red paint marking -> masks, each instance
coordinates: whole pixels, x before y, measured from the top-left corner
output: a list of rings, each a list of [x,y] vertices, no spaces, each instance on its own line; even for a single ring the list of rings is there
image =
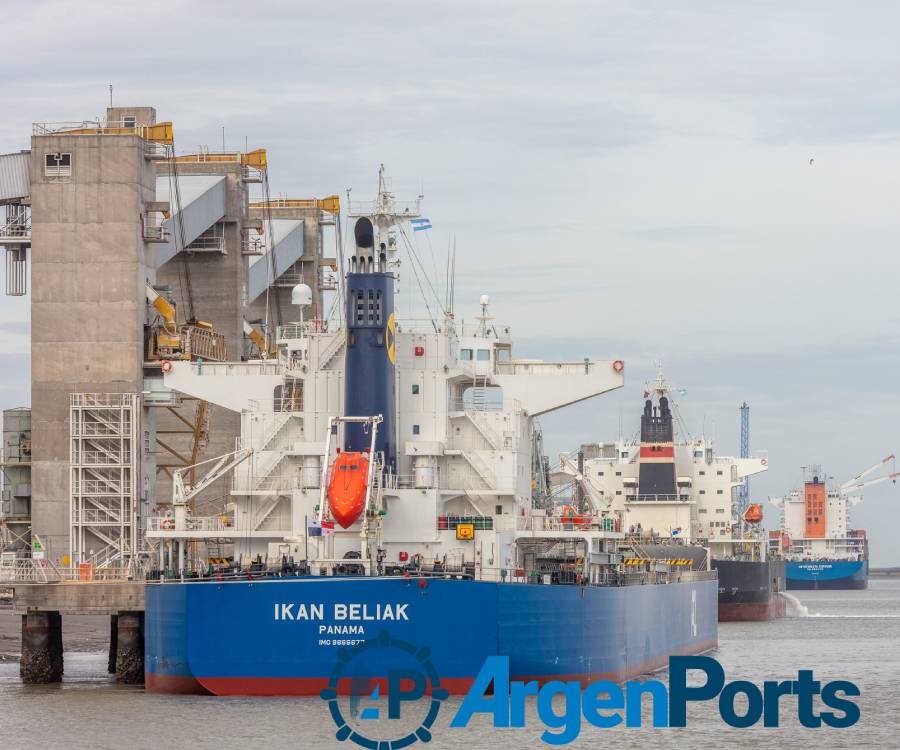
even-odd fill
[[[674,448],[671,444],[667,446],[642,446],[640,449],[640,458],[663,458],[674,459]]]

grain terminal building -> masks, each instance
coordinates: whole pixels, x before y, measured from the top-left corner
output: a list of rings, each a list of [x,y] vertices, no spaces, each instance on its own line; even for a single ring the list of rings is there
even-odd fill
[[[30,150],[0,156],[0,243],[6,252],[6,294],[25,295],[30,274],[32,375],[28,465],[19,459],[13,485],[29,487],[30,497],[0,505],[0,545],[24,534],[39,540],[43,554],[57,565],[91,563],[97,567],[128,564],[146,548],[141,524],[151,510],[168,503],[172,471],[234,450],[239,416],[164,389],[161,370],[170,359],[189,359],[199,367],[258,354],[273,338],[295,284],[304,283],[312,290],[311,318],[322,314],[337,262],[325,252],[326,228],[336,223],[337,199],[269,200],[266,151],[175,154],[172,123],[159,121],[152,107],[110,107],[104,120],[34,125]],[[210,486],[202,500],[210,511],[227,503],[227,486]]]

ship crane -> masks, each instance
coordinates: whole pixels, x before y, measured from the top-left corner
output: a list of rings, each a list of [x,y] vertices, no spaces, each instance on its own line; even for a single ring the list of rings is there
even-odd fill
[[[252,455],[253,449],[243,448],[216,458],[212,458],[174,471],[172,477],[173,483],[172,502],[175,514],[175,530],[184,530],[188,503],[195,497],[213,483],[222,477]],[[197,467],[214,464],[210,470],[200,480],[193,484],[187,484],[184,480],[184,476],[189,473],[193,474]]]
[[[603,510],[608,510],[612,503],[612,497],[607,498],[602,492],[595,487],[590,479],[578,470],[577,466],[567,454],[560,454],[560,472],[572,477],[577,484],[584,492],[587,497],[594,512],[599,513]]]
[[[890,462],[892,463],[892,469],[896,467],[893,464],[895,458],[895,454],[890,454],[878,462],[852,478],[839,487],[838,494],[843,496],[852,491],[858,490],[890,479],[895,483],[900,473],[894,472],[884,476],[863,482],[859,481],[881,467]]]

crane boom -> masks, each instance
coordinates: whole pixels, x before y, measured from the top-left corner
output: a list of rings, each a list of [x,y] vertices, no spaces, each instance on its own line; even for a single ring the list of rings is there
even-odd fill
[[[896,482],[897,477],[900,477],[900,472],[896,472],[888,475],[851,485],[845,484],[840,488],[839,493],[842,495],[848,494],[849,492],[862,489],[862,488],[874,485],[884,481],[891,480]]]
[[[248,458],[254,451],[249,448],[243,448],[219,457],[206,460],[193,465],[181,468],[173,472],[173,505],[185,505],[194,497],[211,484]],[[185,485],[183,476],[195,468],[215,462],[213,466],[207,474],[193,485]]]
[[[560,468],[561,472],[573,477],[575,481],[583,490],[594,512],[600,512],[604,505],[608,508],[612,500],[606,500],[592,483],[589,478],[579,472],[577,466],[567,454],[560,454]]]
[[[895,459],[895,454],[890,454],[878,462],[852,478],[839,487],[842,493],[854,483],[860,480],[885,464]]]

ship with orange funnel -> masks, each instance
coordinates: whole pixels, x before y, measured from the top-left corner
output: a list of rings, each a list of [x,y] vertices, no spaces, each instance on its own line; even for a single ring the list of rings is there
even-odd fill
[[[805,480],[802,492],[797,489],[786,496],[772,499],[773,504],[781,510],[781,530],[770,532],[770,553],[782,556],[786,562],[787,588],[794,590],[845,589],[866,589],[868,580],[868,541],[864,530],[850,528],[850,509],[863,500],[858,492],[864,488],[886,481],[896,482],[900,474],[895,469],[895,455],[892,453],[838,487],[828,488],[822,467],[818,465],[804,467]],[[883,472],[889,467],[888,473],[871,478],[872,473]]]

